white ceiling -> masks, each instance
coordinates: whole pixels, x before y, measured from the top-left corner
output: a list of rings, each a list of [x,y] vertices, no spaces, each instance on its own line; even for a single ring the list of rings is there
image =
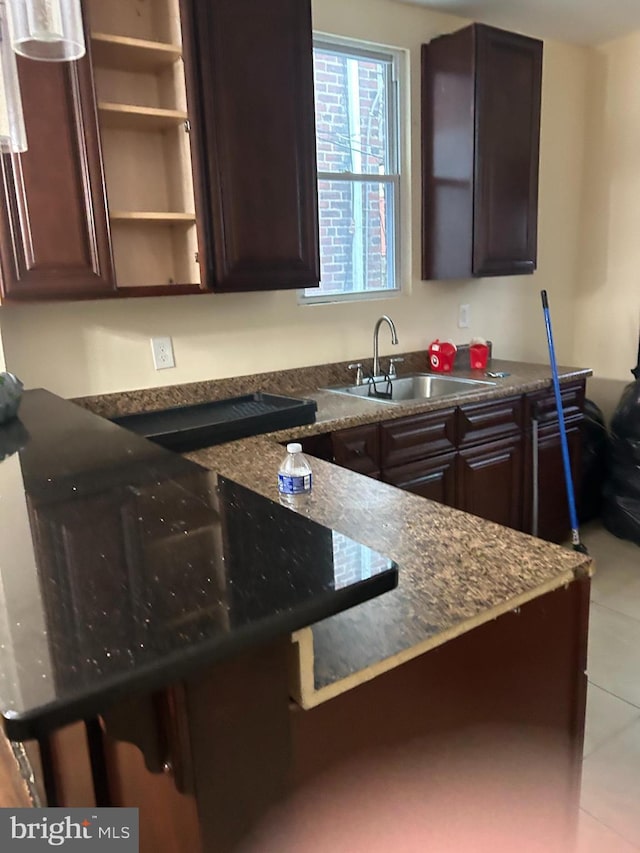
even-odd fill
[[[640,0],[399,0],[484,23],[514,30],[534,36],[584,44],[596,44],[608,41],[635,30],[640,30]]]

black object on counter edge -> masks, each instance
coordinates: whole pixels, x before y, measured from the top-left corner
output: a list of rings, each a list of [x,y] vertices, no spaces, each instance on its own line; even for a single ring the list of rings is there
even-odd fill
[[[164,447],[180,453],[188,452],[238,439],[308,424],[314,422],[318,404],[313,400],[295,398],[258,392],[237,397],[162,410],[139,413],[111,418],[112,422],[139,434]]]

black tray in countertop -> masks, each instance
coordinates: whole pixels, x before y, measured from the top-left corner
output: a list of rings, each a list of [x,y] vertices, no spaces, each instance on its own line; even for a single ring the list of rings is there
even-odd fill
[[[165,447],[178,452],[186,452],[237,439],[315,422],[317,406],[315,400],[294,398],[258,392],[233,398],[117,417],[110,419],[115,423],[133,431]]]

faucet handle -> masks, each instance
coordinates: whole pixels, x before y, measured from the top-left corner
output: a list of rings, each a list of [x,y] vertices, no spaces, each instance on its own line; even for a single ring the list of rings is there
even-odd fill
[[[395,365],[404,362],[405,359],[402,357],[392,357],[389,361],[389,366],[388,375],[390,379],[396,378],[397,374]]]
[[[348,365],[348,370],[356,370],[356,376],[355,383],[357,387],[363,384],[363,367],[362,363],[353,363]]]

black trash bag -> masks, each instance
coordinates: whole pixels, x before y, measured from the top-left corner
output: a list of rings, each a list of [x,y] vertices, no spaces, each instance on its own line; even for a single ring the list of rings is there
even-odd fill
[[[602,510],[602,493],[607,471],[607,462],[609,450],[609,438],[602,410],[592,401],[586,398],[584,408],[584,417],[582,436],[582,463],[579,500],[579,522],[583,524],[593,519],[600,517]]]
[[[628,539],[640,545],[640,379],[626,387],[614,414],[611,424],[611,434],[608,472],[603,491],[603,508],[602,517],[605,527],[612,533],[620,538]]]

